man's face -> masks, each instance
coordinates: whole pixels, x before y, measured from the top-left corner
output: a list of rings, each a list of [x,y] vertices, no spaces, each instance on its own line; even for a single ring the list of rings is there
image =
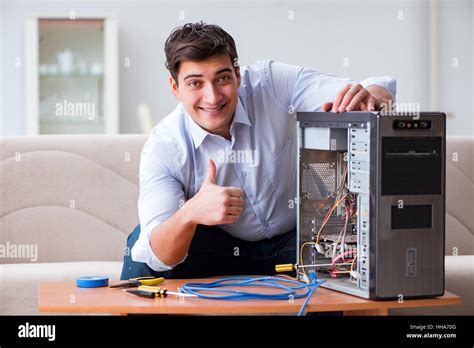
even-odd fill
[[[188,113],[195,122],[208,132],[230,138],[230,127],[236,107],[238,99],[237,91],[240,85],[240,74],[238,68],[235,70],[228,54],[215,56],[203,61],[181,61],[178,77],[178,83],[170,76],[170,84],[174,95],[183,105]]]

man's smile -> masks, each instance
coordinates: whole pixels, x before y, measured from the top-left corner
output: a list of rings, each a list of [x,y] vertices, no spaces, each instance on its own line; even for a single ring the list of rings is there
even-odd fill
[[[227,102],[217,107],[198,107],[199,109],[203,111],[207,114],[213,116],[218,115],[228,103]]]

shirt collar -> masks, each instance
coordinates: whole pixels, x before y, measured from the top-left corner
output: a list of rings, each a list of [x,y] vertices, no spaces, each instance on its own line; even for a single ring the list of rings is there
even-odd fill
[[[189,115],[183,105],[183,110],[188,118],[190,131],[193,141],[195,149],[199,147],[207,136],[212,134],[200,127]],[[231,127],[231,131],[234,124],[237,123],[245,124],[251,126],[252,124],[244,107],[241,100],[239,96],[235,112],[233,121]]]
[[[245,124],[249,126],[253,126],[244,107],[241,101],[240,97],[238,97],[238,100],[234,117],[233,123],[238,123]]]

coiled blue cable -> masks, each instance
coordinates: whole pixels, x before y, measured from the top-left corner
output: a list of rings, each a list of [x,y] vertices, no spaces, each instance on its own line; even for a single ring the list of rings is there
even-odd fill
[[[226,300],[248,300],[253,299],[282,300],[297,299],[307,297],[298,314],[302,315],[310,298],[316,290],[324,281],[319,281],[316,277],[315,273],[311,271],[310,275],[312,281],[309,285],[299,281],[278,277],[273,277],[269,276],[256,278],[239,276],[220,279],[212,282],[204,283],[187,283],[182,286],[181,292],[195,295],[200,298]],[[221,289],[224,287],[231,287],[241,286],[268,287],[280,289],[282,292],[269,294],[229,289]],[[201,293],[204,291],[213,291],[221,294],[211,294]],[[296,293],[300,289],[305,289],[304,292]]]

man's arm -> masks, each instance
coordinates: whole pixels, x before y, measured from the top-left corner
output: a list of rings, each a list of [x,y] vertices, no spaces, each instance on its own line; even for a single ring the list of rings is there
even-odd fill
[[[379,100],[381,104],[380,103],[379,109],[385,105],[389,105],[391,106],[395,101],[390,92],[385,88],[378,85],[371,85],[365,88],[373,95],[373,96]]]
[[[157,258],[167,265],[175,265],[184,259],[189,249],[197,224],[193,222],[189,208],[189,205],[185,204],[182,208],[175,212],[169,219],[162,223],[157,225],[152,231],[150,237],[150,244],[153,252]]]
[[[343,78],[330,74],[323,73],[310,69],[271,61],[269,69],[274,93],[277,101],[285,108],[291,107],[294,111],[330,111],[339,112],[339,109],[346,111],[367,110],[377,110],[386,103],[391,105],[390,101],[394,102],[396,91],[396,80],[386,76],[369,78],[359,82],[347,78]]]
[[[209,159],[209,168],[208,175],[197,194],[189,200],[166,221],[156,226],[152,231],[150,237],[150,244],[153,252],[160,261],[167,265],[174,265],[182,261],[188,252],[197,224],[210,225],[228,224],[235,223],[238,219],[240,214],[243,210],[243,194],[240,189],[231,187],[223,187],[216,185],[216,167],[213,161]]]

